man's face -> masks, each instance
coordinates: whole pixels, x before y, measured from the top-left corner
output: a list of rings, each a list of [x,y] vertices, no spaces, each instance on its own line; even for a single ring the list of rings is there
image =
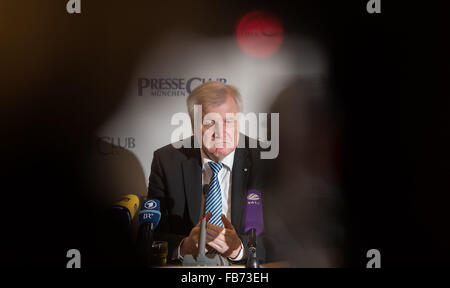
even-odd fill
[[[234,99],[228,94],[225,102],[217,106],[213,106],[203,105],[202,142],[202,148],[205,154],[212,160],[216,162],[221,161],[229,154],[234,151],[238,143],[239,130],[238,123],[238,113],[239,111],[238,106]]]

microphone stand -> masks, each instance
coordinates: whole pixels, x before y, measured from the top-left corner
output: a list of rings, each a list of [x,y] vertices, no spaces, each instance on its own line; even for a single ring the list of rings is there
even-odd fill
[[[196,259],[194,259],[193,255],[185,255],[183,259],[182,265],[185,266],[230,266],[228,260],[221,255],[217,254],[205,254],[206,236],[206,217],[203,217],[200,224],[200,232],[198,252]],[[202,202],[201,211],[201,215],[204,215],[205,209],[206,199],[209,189],[209,185],[206,183],[203,187],[203,191],[204,199]]]
[[[257,260],[256,245],[256,230],[253,228],[249,230],[249,241],[248,245],[249,249],[249,253],[246,265],[246,268],[260,268],[258,258]]]

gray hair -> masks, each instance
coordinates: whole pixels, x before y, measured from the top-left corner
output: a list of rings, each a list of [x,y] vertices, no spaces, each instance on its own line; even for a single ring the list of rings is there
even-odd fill
[[[229,95],[234,99],[237,104],[240,112],[242,108],[242,104],[241,96],[237,88],[231,85],[228,85],[222,82],[216,81],[209,81],[195,88],[187,98],[187,107],[189,115],[192,122],[194,118],[194,105],[207,105],[218,106],[226,101],[226,96]]]

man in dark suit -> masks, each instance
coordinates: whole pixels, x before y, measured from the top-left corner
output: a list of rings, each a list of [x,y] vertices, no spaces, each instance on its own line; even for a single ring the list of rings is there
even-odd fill
[[[201,216],[201,204],[205,202],[205,212],[207,220],[206,252],[215,251],[231,261],[245,262],[247,253],[247,239],[244,233],[243,223],[245,199],[247,190],[260,187],[262,163],[259,148],[249,148],[251,139],[238,133],[238,114],[241,110],[241,98],[236,88],[220,82],[210,81],[196,88],[186,100],[194,132],[193,136],[175,144],[170,144],[155,151],[151,169],[148,191],[149,197],[159,199],[161,203],[161,221],[155,233],[155,238],[169,242],[169,257],[173,260],[182,260],[185,254],[198,255],[199,223]],[[257,242],[260,261],[264,261],[264,245],[258,236]],[[205,197],[202,192],[202,184],[209,184],[209,191]]]

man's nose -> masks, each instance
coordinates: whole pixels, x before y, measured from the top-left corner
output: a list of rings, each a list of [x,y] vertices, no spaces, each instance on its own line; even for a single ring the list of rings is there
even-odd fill
[[[215,138],[225,138],[226,134],[226,125],[225,127],[224,123],[217,121],[215,127]]]

